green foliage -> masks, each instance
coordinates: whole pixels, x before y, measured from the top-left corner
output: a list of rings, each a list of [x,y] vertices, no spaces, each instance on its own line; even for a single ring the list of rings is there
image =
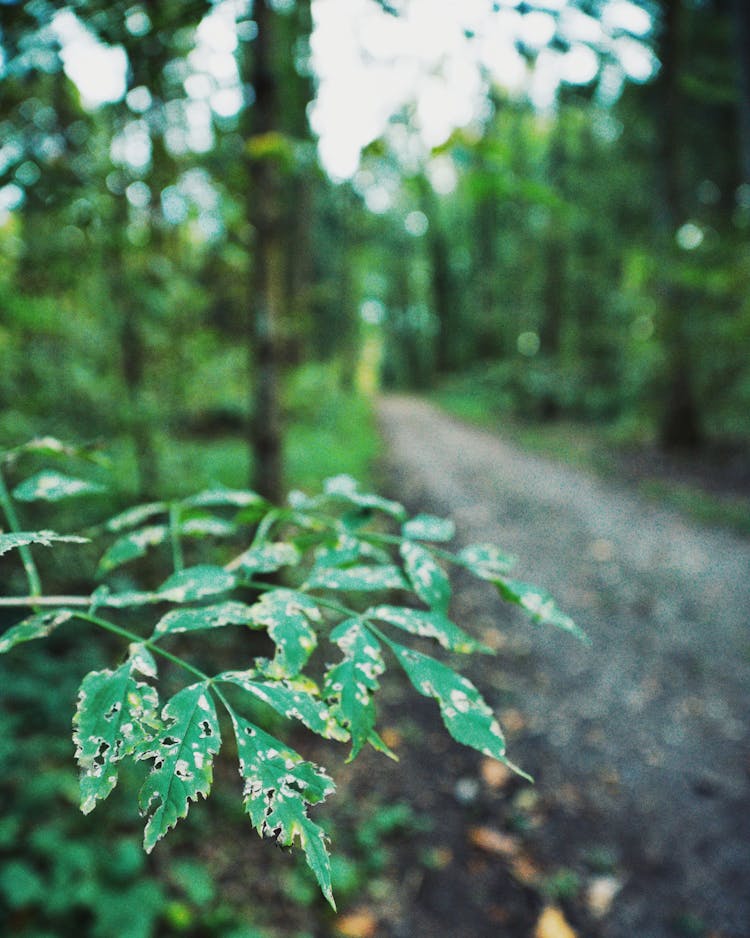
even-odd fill
[[[298,722],[322,738],[351,743],[351,760],[367,745],[392,756],[377,732],[375,700],[390,651],[419,693],[435,699],[448,732],[459,742],[506,762],[505,742],[497,719],[477,688],[450,665],[392,640],[390,629],[429,640],[454,653],[492,652],[450,619],[451,588],[447,569],[455,564],[494,584],[504,598],[521,607],[535,619],[580,634],[543,591],[506,577],[511,559],[490,545],[473,545],[453,552],[444,546],[455,533],[451,521],[426,515],[409,518],[402,504],[362,491],[352,477],[340,475],[327,480],[319,496],[292,493],[287,506],[274,507],[251,492],[214,488],[170,503],[156,502],[133,506],[88,531],[99,554],[99,576],[117,575],[122,563],[141,561],[156,589],[123,589],[118,579],[80,596],[45,595],[30,545],[88,541],[80,536],[23,531],[5,484],[0,485],[0,500],[11,530],[2,543],[8,553],[20,553],[31,595],[0,598],[2,607],[42,606],[0,638],[0,652],[46,635],[72,619],[114,634],[128,642],[125,660],[116,667],[91,669],[80,685],[74,728],[82,812],[87,813],[111,794],[125,765],[135,771],[147,760],[152,766],[142,781],[138,802],[146,823],[143,845],[147,852],[188,813],[190,803],[209,795],[225,711],[233,728],[247,814],[257,831],[283,845],[299,845],[325,897],[333,905],[332,876],[326,835],[308,812],[335,790],[330,776],[268,731],[277,725],[258,726],[270,715]],[[246,630],[249,655],[253,656],[252,632],[265,632],[275,652],[271,659],[255,654],[251,666],[210,674],[201,663],[163,647],[177,635],[211,660],[212,631],[232,625]],[[165,579],[144,556],[157,527],[163,535],[155,542],[169,545],[172,571]],[[56,498],[72,498],[88,490],[86,479],[75,485],[57,484]],[[5,876],[26,883],[18,889],[35,896],[35,878],[14,867]],[[13,489],[18,502],[37,485],[38,475]],[[53,470],[43,470],[42,478],[68,478]],[[328,661],[331,647],[339,650],[339,661]],[[210,508],[216,515],[190,515]],[[101,538],[116,540],[102,548]]]

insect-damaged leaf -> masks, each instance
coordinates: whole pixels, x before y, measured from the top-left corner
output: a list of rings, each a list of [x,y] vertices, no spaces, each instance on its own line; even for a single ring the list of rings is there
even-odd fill
[[[348,739],[348,734],[337,722],[329,709],[322,701],[291,681],[266,681],[255,671],[249,671],[228,671],[217,676],[215,680],[233,683],[268,705],[285,718],[299,720],[312,731],[326,738],[334,738],[342,741]]]
[[[13,491],[13,496],[17,501],[30,502],[39,500],[50,501],[57,501],[70,497],[102,493],[107,490],[102,486],[89,481],[71,477],[52,470],[43,470],[22,482]]]
[[[330,667],[325,677],[323,692],[325,698],[333,702],[339,719],[350,732],[352,740],[352,750],[348,761],[353,760],[373,734],[376,718],[375,706],[372,696],[379,688],[378,678],[385,669],[379,642],[359,619],[350,619],[340,624],[331,634],[331,639],[341,648],[345,658],[338,664]]]
[[[401,521],[406,519],[406,512],[403,506],[398,503],[373,494],[359,492],[356,480],[347,475],[340,475],[324,480],[324,492],[327,496],[341,499],[358,507],[379,510]]]
[[[176,609],[165,614],[158,622],[154,630],[154,636],[183,632],[212,629],[230,625],[248,625],[254,622],[252,606],[234,600],[225,602],[196,608]]]
[[[313,570],[306,584],[309,589],[327,589],[356,592],[373,591],[381,591],[395,589],[408,589],[408,585],[399,568],[393,564],[361,565],[341,569],[330,567],[317,568]]]
[[[498,579],[493,581],[502,597],[506,600],[520,606],[533,621],[542,624],[549,624],[572,634],[587,643],[590,641],[585,632],[567,615],[558,608],[554,600],[548,593],[533,585],[510,579]]]
[[[455,523],[451,520],[425,514],[420,514],[407,521],[402,528],[403,537],[416,540],[439,542],[446,542],[451,540],[455,533]]]
[[[493,654],[492,650],[474,639],[445,616],[436,612],[386,605],[381,605],[367,610],[364,614],[364,618],[374,618],[386,622],[414,635],[436,639],[442,647],[455,652],[464,653],[482,652]]]
[[[236,576],[219,566],[205,564],[187,568],[172,575],[163,583],[159,590],[160,595],[166,600],[170,600],[174,602],[191,602],[215,595],[227,592],[236,586]]]
[[[278,843],[291,846],[297,839],[305,853],[307,862],[315,876],[326,899],[335,908],[332,892],[330,864],[324,831],[307,816],[308,805],[319,803],[335,790],[333,782],[323,770],[311,763],[307,762],[277,739],[232,712],[232,718],[236,735],[241,776],[244,780],[244,805],[253,825],[261,835],[275,836]]]
[[[45,546],[51,546],[52,542],[85,543],[89,542],[88,538],[71,535],[60,535],[52,531],[37,531],[33,532],[0,533],[0,556],[15,548],[19,548],[33,544],[39,544]]]
[[[152,758],[154,765],[140,792],[139,801],[142,814],[149,816],[144,835],[144,849],[149,853],[160,838],[182,818],[187,815],[190,801],[196,801],[199,795],[207,796],[211,788],[214,755],[219,751],[221,741],[216,711],[206,683],[200,682],[182,689],[167,703],[162,712],[164,730],[139,753],[139,759]]]
[[[432,609],[442,613],[446,613],[450,602],[451,592],[450,582],[446,574],[436,562],[430,552],[420,545],[405,541],[400,549],[407,575],[417,595]]]
[[[468,546],[462,549],[457,556],[458,561],[478,577],[482,579],[494,581],[500,576],[507,574],[512,569],[516,562],[514,557],[503,553],[494,545],[482,544]]]
[[[116,785],[119,762],[125,757],[133,754],[159,727],[157,691],[150,685],[137,679],[137,672],[154,677],[156,668],[152,657],[142,645],[132,650],[131,658],[115,670],[92,671],[84,678],[79,691],[73,738],[76,748],[76,756],[80,769],[81,810],[87,815],[96,805],[97,801],[105,799]]]
[[[254,623],[266,628],[277,649],[272,668],[274,677],[293,677],[299,674],[317,645],[317,635],[310,622],[322,622],[322,615],[313,599],[302,593],[287,589],[276,589],[263,594],[260,600],[251,607]]]
[[[422,695],[435,698],[439,705],[443,721],[450,735],[460,743],[476,749],[484,754],[505,762],[505,743],[501,729],[492,711],[473,684],[441,662],[389,640],[389,644],[416,690]]]
[[[16,645],[27,641],[46,637],[60,625],[73,618],[75,614],[72,610],[64,609],[37,613],[8,629],[0,638],[0,653],[6,652]]]
[[[150,547],[156,546],[166,541],[169,536],[169,527],[165,525],[149,525],[123,535],[113,542],[101,558],[99,562],[98,572],[102,574],[110,571],[126,563],[145,555]]]

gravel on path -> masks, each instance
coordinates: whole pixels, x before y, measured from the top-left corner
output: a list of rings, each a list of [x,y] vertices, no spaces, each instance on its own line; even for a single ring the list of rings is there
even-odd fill
[[[564,869],[597,871],[592,857],[608,857],[603,866],[612,895],[596,915],[595,904],[577,933],[606,938],[750,938],[750,543],[723,531],[700,527],[643,499],[614,479],[602,479],[524,452],[488,432],[471,427],[412,397],[390,396],[379,402],[379,421],[386,444],[389,492],[415,510],[454,518],[461,542],[493,542],[519,557],[516,577],[545,587],[591,636],[591,649],[560,631],[528,625],[470,586],[456,595],[453,613],[465,627],[507,629],[510,639],[497,658],[481,665],[484,686],[509,687],[520,728],[510,738],[509,755],[536,777],[535,794],[549,811],[535,846],[541,862]],[[433,922],[430,938],[458,934]]]

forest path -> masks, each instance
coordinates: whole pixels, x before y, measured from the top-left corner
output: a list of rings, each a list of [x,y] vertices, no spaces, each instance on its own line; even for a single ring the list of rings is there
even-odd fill
[[[571,870],[579,875],[580,889],[562,903],[578,934],[611,938],[748,938],[750,934],[750,627],[750,543],[725,532],[696,526],[619,485],[523,452],[486,431],[470,427],[415,398],[392,396],[381,399],[378,418],[386,445],[389,490],[412,509],[455,518],[461,543],[491,541],[519,557],[516,577],[545,587],[592,637],[591,649],[556,629],[527,626],[484,590],[461,581],[452,613],[465,628],[502,629],[507,641],[496,659],[485,659],[468,670],[493,705],[510,709],[509,755],[537,778],[529,796],[525,842],[544,871]],[[421,884],[410,920],[395,931],[427,936],[523,935],[502,912],[500,895],[484,896],[469,884],[462,893],[454,872]],[[464,824],[491,822],[507,809],[483,805],[480,798]],[[491,889],[503,889],[509,873],[499,868]],[[425,771],[444,775],[445,752]],[[489,916],[486,926],[472,921],[479,915]],[[597,888],[602,912],[595,915]]]

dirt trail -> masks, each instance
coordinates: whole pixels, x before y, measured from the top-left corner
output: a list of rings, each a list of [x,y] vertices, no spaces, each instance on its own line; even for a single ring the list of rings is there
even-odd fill
[[[544,872],[574,871],[580,885],[558,898],[578,934],[611,938],[749,938],[750,925],[750,543],[723,532],[698,527],[637,497],[623,486],[523,453],[492,435],[454,420],[423,401],[391,396],[380,403],[380,423],[387,446],[389,489],[412,509],[454,517],[463,542],[492,541],[520,558],[517,577],[546,587],[589,634],[594,644],[589,650],[565,634],[524,624],[486,593],[468,585],[457,594],[453,614],[468,627],[507,629],[508,641],[499,656],[471,671],[493,704],[513,708],[509,754],[537,777],[525,843]],[[501,908],[515,887],[499,855],[490,887],[486,875],[460,883],[455,869],[419,885],[411,912],[392,933],[431,936],[526,935]],[[480,802],[465,815],[464,826],[506,818],[505,809],[484,805]],[[587,894],[590,887],[603,890],[602,915]],[[493,857],[475,857],[475,873],[484,874]],[[445,771],[437,756],[433,772]]]

